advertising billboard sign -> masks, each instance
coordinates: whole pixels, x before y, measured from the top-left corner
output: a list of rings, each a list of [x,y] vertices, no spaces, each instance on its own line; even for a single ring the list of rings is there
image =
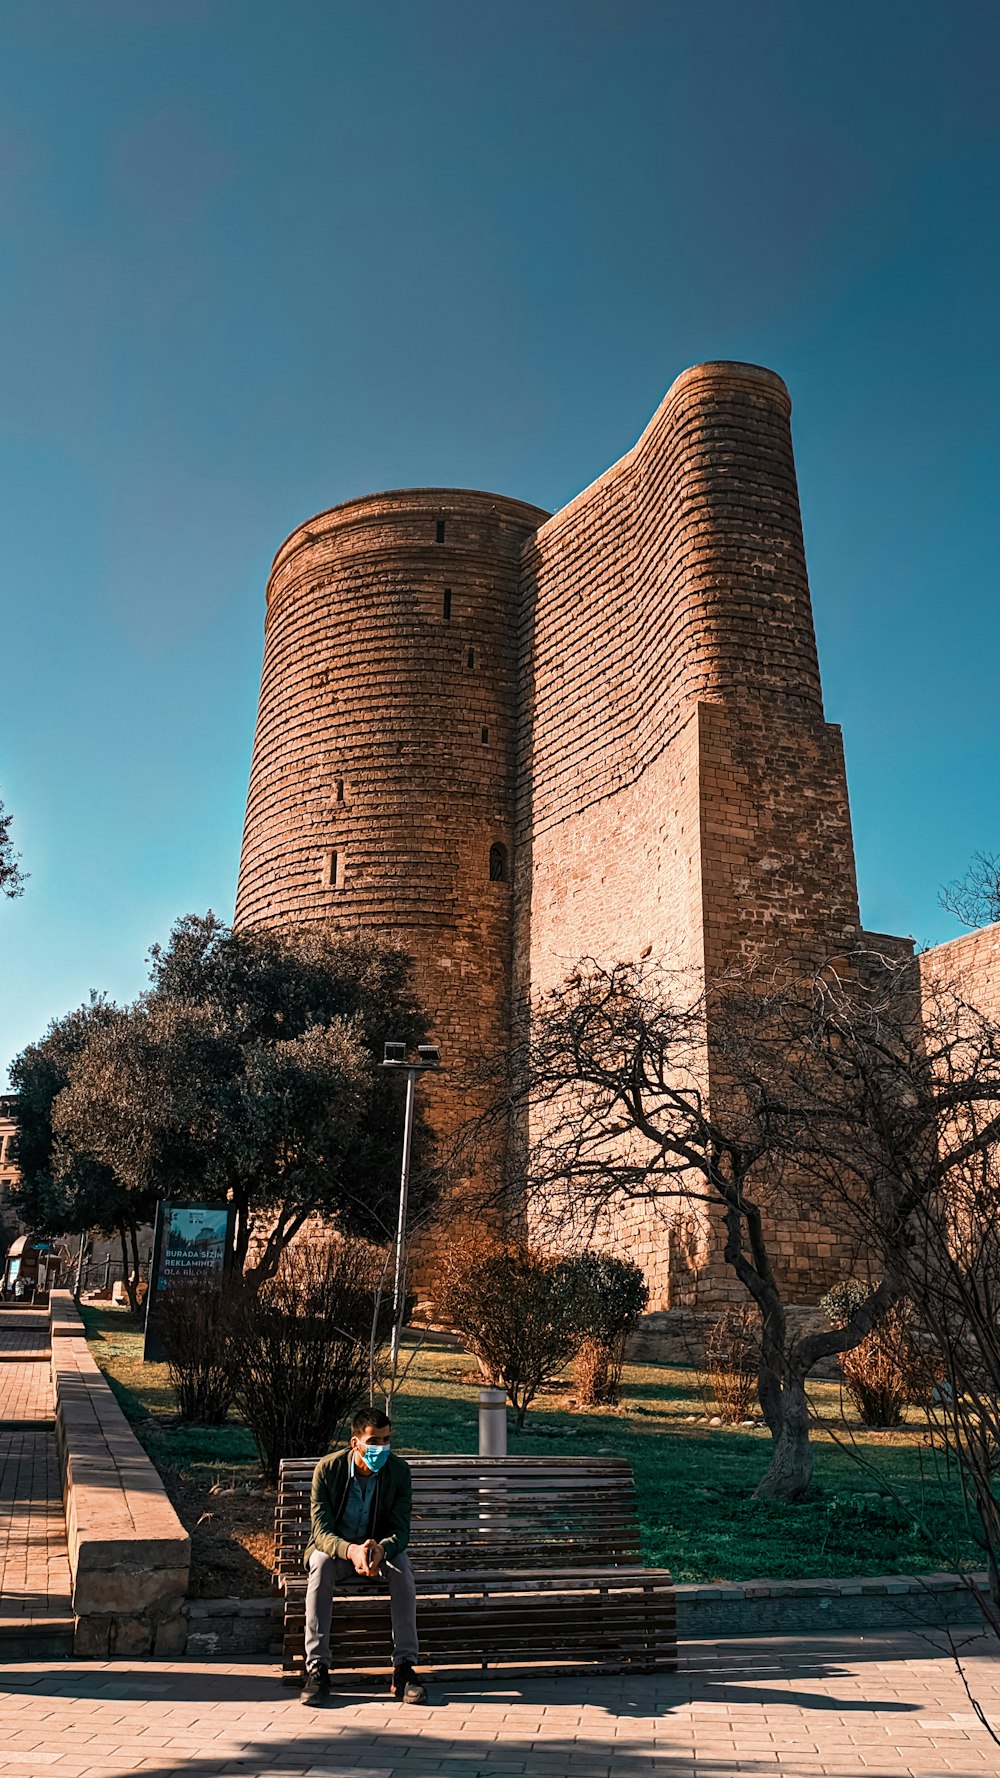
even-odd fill
[[[232,1208],[224,1204],[190,1204],[162,1201],[157,1208],[152,1260],[146,1303],[145,1335],[143,1356],[146,1361],[161,1362],[166,1356],[163,1341],[163,1314],[167,1293],[179,1285],[211,1285],[221,1281],[231,1249]]]

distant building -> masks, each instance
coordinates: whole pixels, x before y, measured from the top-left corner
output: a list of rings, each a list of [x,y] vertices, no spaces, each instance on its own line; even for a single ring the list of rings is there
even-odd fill
[[[9,1202],[11,1190],[18,1182],[20,1175],[14,1159],[14,1143],[16,1132],[16,1123],[14,1115],[16,1100],[13,1094],[1,1094],[0,1099],[0,1211],[6,1211],[9,1217],[13,1215]]]

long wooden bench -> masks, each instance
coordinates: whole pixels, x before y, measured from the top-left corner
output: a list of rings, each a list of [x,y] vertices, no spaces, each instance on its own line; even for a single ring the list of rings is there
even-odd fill
[[[440,1456],[408,1458],[413,1480],[412,1532],[408,1552],[416,1575],[421,1659],[435,1666],[502,1663],[584,1664],[606,1670],[671,1668],[676,1664],[676,1610],[670,1573],[642,1566],[635,1485],[628,1463],[605,1457],[489,1457]],[[283,1679],[296,1684],[303,1670],[306,1578],[302,1560],[309,1535],[310,1488],[316,1459],[290,1459],[281,1463],[276,1515],[275,1578],[285,1598]],[[342,1587],[335,1598],[331,1642],[333,1665],[347,1671],[389,1661],[392,1652],[386,1584],[362,1582]]]

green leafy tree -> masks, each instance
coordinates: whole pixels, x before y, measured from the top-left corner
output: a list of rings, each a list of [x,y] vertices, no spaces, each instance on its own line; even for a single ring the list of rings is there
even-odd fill
[[[590,1252],[578,1256],[574,1262],[578,1303],[577,1314],[582,1343],[575,1361],[575,1374],[580,1402],[614,1406],[619,1400],[626,1345],[649,1301],[649,1291],[640,1267],[611,1253]]]
[[[28,1046],[13,1062],[10,1081],[17,1096],[17,1156],[20,1178],[11,1199],[22,1220],[36,1233],[48,1236],[86,1233],[94,1229],[106,1236],[117,1236],[121,1244],[124,1280],[132,1307],[136,1308],[139,1268],[138,1229],[153,1213],[155,1199],[150,1192],[134,1194],[121,1176],[87,1152],[64,1145],[56,1126],[55,1109],[83,1056],[121,1016],[115,1006],[97,995],[85,1005],[53,1022],[40,1042]]]
[[[5,813],[2,802],[0,802],[0,893],[11,899],[17,898],[23,891],[25,876],[20,867],[20,855],[14,852],[10,829],[11,817]]]
[[[581,1339],[577,1260],[552,1257],[517,1243],[473,1233],[452,1247],[437,1301],[438,1312],[456,1329],[490,1381],[505,1389],[519,1427],[523,1428],[527,1410],[545,1381],[555,1375],[577,1350]]]
[[[130,1202],[146,1203],[168,1195],[230,1201],[236,1210],[234,1260],[255,1286],[275,1274],[283,1250],[311,1215],[318,1214],[349,1235],[383,1240],[394,1226],[401,1117],[392,1081],[378,1066],[386,1036],[416,1042],[426,1030],[410,986],[410,961],[402,950],[369,937],[339,937],[309,929],[290,933],[234,934],[211,914],[178,921],[166,946],[152,951],[152,988],[128,1009],[109,1008],[88,1034],[49,1107],[50,1138],[61,1168],[86,1160],[103,1168]],[[434,1198],[427,1131],[417,1127],[412,1212],[418,1218]]]

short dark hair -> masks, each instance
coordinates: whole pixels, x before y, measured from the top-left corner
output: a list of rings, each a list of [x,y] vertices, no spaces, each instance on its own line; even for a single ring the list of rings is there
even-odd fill
[[[391,1427],[391,1421],[389,1417],[384,1411],[372,1408],[359,1410],[354,1416],[351,1423],[352,1436],[358,1436],[369,1428],[378,1431]]]

